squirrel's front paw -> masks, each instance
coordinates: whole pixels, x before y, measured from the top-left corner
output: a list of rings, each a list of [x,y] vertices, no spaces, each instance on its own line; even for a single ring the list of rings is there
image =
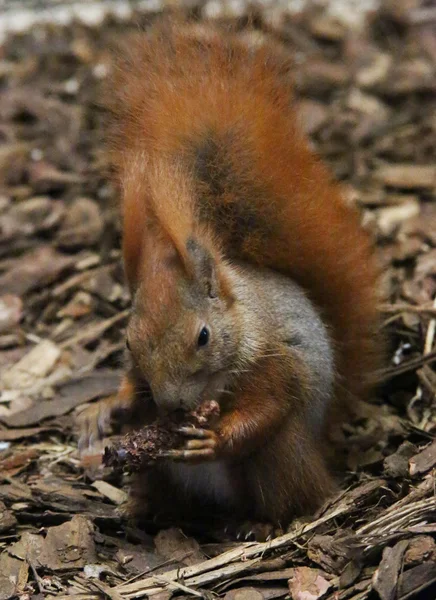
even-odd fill
[[[78,417],[78,422],[80,430],[80,434],[78,442],[78,446],[80,453],[82,453],[96,446],[98,442],[102,440],[105,436],[106,431],[109,429],[110,421],[110,408],[105,405],[105,401],[103,400],[85,409]]]
[[[78,418],[78,422],[80,430],[80,435],[78,443],[79,451],[82,453],[91,448],[95,447],[102,440],[110,434],[114,432],[114,429],[121,426],[126,420],[131,411],[131,405],[116,397],[112,397],[100,401],[90,406],[81,413]]]
[[[200,428],[184,426],[177,429],[179,434],[186,438],[184,446],[180,449],[167,451],[160,456],[180,461],[193,462],[198,462],[216,460],[219,448],[219,440],[218,436],[214,431]]]

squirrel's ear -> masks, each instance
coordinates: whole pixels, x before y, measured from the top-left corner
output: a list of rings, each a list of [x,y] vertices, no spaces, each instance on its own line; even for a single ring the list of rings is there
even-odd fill
[[[199,244],[196,240],[190,238],[186,245],[193,274],[196,280],[206,292],[209,297],[214,298],[218,296],[220,291],[216,264],[214,258],[208,249]]]

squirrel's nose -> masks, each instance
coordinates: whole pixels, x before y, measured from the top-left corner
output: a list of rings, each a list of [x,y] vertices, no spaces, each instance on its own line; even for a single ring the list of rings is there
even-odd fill
[[[163,413],[168,413],[173,412],[181,408],[182,402],[179,391],[179,387],[171,383],[167,383],[157,389],[152,388],[153,399],[159,411]]]

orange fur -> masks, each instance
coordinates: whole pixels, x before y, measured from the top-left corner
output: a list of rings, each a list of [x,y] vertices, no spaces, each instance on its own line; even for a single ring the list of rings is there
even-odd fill
[[[224,255],[272,268],[290,276],[306,288],[330,325],[337,349],[339,395],[346,398],[360,396],[366,388],[366,376],[379,362],[379,341],[376,336],[377,312],[376,284],[378,273],[369,237],[361,228],[357,212],[345,205],[339,185],[332,181],[330,173],[309,148],[297,126],[290,83],[285,75],[290,68],[286,61],[268,46],[250,50],[232,35],[224,36],[210,28],[210,34],[197,39],[185,28],[165,24],[150,33],[130,40],[112,80],[109,107],[113,113],[112,159],[124,191],[124,255],[128,278],[132,285],[139,272],[140,253],[144,237],[144,223],[150,214],[156,215],[162,227],[182,254],[188,237],[198,228],[199,218],[198,196],[202,197],[203,222],[209,230],[201,238],[211,248],[219,238]],[[218,150],[226,159],[237,183],[215,194],[195,174],[195,150],[209,135],[217,142]],[[238,234],[237,209],[232,208],[242,199],[248,204],[259,226]],[[228,216],[217,219],[217,202],[225,208]]]

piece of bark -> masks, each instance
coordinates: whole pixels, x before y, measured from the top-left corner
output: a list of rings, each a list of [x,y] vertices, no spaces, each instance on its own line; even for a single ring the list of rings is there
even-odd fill
[[[289,581],[289,589],[291,594],[292,600],[317,600],[325,596],[325,595],[332,585],[324,576],[325,574],[320,570],[307,567],[298,567],[294,569],[294,573],[292,577]]]
[[[417,450],[416,446],[407,441],[405,441],[397,450],[395,453],[385,458],[383,463],[385,475],[392,477],[407,477],[409,470],[409,459],[416,454]]]
[[[339,504],[345,504],[349,510],[354,510],[358,507],[369,505],[382,495],[383,488],[387,485],[387,480],[379,478],[381,479],[375,479],[363,482],[358,486],[344,494]]]
[[[114,558],[122,567],[127,574],[134,576],[146,573],[152,569],[154,573],[161,573],[174,568],[174,562],[168,562],[154,550],[149,549],[145,544],[136,545],[129,543],[122,539],[115,537],[106,537],[107,543],[119,549],[114,553]]]
[[[316,59],[308,62],[300,67],[295,76],[295,83],[297,90],[301,93],[311,96],[322,97],[337,88],[345,85],[349,81],[350,75],[349,71],[343,64],[330,62],[329,61]]]
[[[415,272],[415,276],[417,280],[423,279],[428,276],[436,276],[436,248],[435,248],[418,257]]]
[[[382,600],[396,600],[397,596],[397,591],[398,579],[402,568],[403,558],[409,544],[408,540],[402,540],[396,544],[392,549],[388,547],[384,549],[382,559],[378,568],[373,577],[373,585]]]
[[[57,317],[62,318],[66,317],[76,319],[92,314],[92,312],[95,308],[96,303],[93,297],[88,292],[79,291],[70,301],[67,305],[61,308],[57,313]]]
[[[99,240],[103,231],[104,223],[99,206],[95,201],[85,197],[77,199],[71,204],[59,230],[57,238],[59,245],[64,248],[80,248],[96,244]]]
[[[14,528],[17,523],[17,521],[12,511],[8,510],[4,503],[0,501],[0,533],[3,533],[10,530],[10,529]]]
[[[219,406],[217,402],[211,401],[205,403],[195,411],[179,417],[180,421],[165,419],[158,420],[148,426],[136,431],[130,432],[113,445],[105,448],[103,459],[103,465],[116,468],[126,467],[132,471],[136,471],[147,465],[152,464],[161,457],[162,453],[180,447],[186,439],[176,430],[180,427],[187,426],[204,427],[219,415]]]
[[[417,536],[411,539],[408,547],[404,556],[404,566],[415,566],[421,564],[427,560],[431,560],[436,563],[436,540],[428,535],[420,535],[422,536]]]
[[[86,329],[82,329],[75,335],[61,343],[61,347],[64,349],[73,347],[78,344],[85,345],[93,342],[98,339],[100,339],[103,334],[120,322],[126,321],[130,313],[130,310],[126,310],[117,313],[108,319],[97,321]]]
[[[316,38],[333,42],[338,42],[343,41],[347,33],[346,25],[339,19],[325,11],[312,17],[309,22],[309,29],[313,36]]]
[[[297,109],[296,107],[299,122],[304,132],[309,135],[312,135],[317,132],[328,119],[328,110],[326,106],[320,102],[312,100],[306,99],[298,102]]]
[[[328,572],[336,574],[341,573],[350,560],[350,553],[347,547],[342,544],[332,536],[328,535],[315,535],[309,542],[307,555],[313,562],[319,565]]]
[[[25,171],[31,146],[27,143],[19,142],[4,143],[2,140],[2,145],[0,149],[0,181],[9,185],[13,185],[21,182],[23,175]]]
[[[436,440],[426,448],[414,456],[409,460],[409,472],[411,476],[414,476],[421,473],[424,473],[434,467],[436,463]]]
[[[32,499],[29,503],[31,506],[31,513],[35,515],[40,512],[40,520],[44,523],[51,525],[55,522],[59,523],[59,518],[50,519],[51,514],[59,516],[62,522],[72,514],[79,514],[93,521],[97,519],[112,522],[120,522],[120,516],[116,509],[113,505],[101,501],[102,498],[88,499],[89,491],[85,496],[81,490],[73,488],[67,484],[55,481],[47,484],[38,481],[32,488]],[[23,519],[22,510],[17,508]],[[15,511],[16,505],[12,505]]]
[[[394,96],[410,94],[422,92],[427,93],[433,93],[436,89],[433,65],[427,59],[417,58],[394,64],[389,77],[380,88],[380,91],[390,96]]]
[[[22,412],[28,409],[33,405],[34,401],[28,394],[20,390],[8,390],[4,389],[1,394],[2,402],[0,405],[0,421],[5,422],[5,420],[20,412]]]
[[[270,586],[263,585],[259,588],[249,587],[232,590],[226,593],[224,600],[273,600],[277,598],[286,598],[288,595],[288,588],[276,585]]]
[[[162,530],[153,538],[157,553],[167,560],[175,560],[185,565],[193,565],[205,560],[205,556],[201,550],[197,541],[193,538],[185,536],[180,529],[173,528]]]
[[[418,238],[407,238],[401,243],[397,243],[392,252],[392,260],[396,263],[405,262],[414,259],[422,252],[425,247],[423,241]]]
[[[102,480],[98,480],[91,485],[101,493],[104,496],[113,502],[114,504],[119,505],[123,504],[127,500],[128,496],[126,492],[115,487],[107,482]]]
[[[86,509],[90,501],[84,495],[82,491],[73,487],[64,481],[53,478],[37,481],[32,487],[32,491],[33,497],[38,499],[39,504],[43,504],[51,506],[55,506],[57,510],[61,510],[78,512],[82,512]]]
[[[436,167],[432,165],[398,164],[392,164],[380,167],[374,174],[374,178],[378,181],[389,187],[405,189],[415,189],[424,188],[433,189],[436,185]]]
[[[41,433],[53,432],[58,431],[63,429],[58,425],[52,424],[54,425],[48,425],[45,427],[37,427],[21,429],[0,429],[0,441],[15,441],[39,435]]]
[[[29,180],[34,190],[38,193],[43,193],[63,190],[68,186],[74,184],[79,184],[83,182],[83,177],[76,173],[60,171],[56,166],[44,161],[39,161],[31,164],[28,168]]]
[[[64,415],[77,406],[96,398],[108,396],[116,392],[118,388],[120,379],[120,373],[114,370],[102,369],[70,380],[56,388],[57,392],[53,400],[40,400],[29,408],[13,415],[1,417],[2,422],[11,427],[27,427],[31,425],[35,425],[47,418]]]
[[[29,567],[26,561],[9,556],[5,550],[0,556],[0,600],[9,600],[23,593],[28,580],[28,575]]]
[[[65,207],[63,203],[59,201],[54,201],[46,196],[35,196],[12,206],[8,212],[0,217],[0,221],[1,237],[2,241],[11,240],[17,236],[24,237],[28,237],[37,233],[46,232],[58,225],[65,212]]]
[[[232,585],[241,583],[250,582],[270,583],[288,581],[293,578],[295,571],[294,567],[285,568],[284,561],[280,561],[280,559],[276,559],[280,564],[280,570],[268,570],[268,564],[275,564],[274,559],[269,560],[271,561],[265,561],[265,565],[263,566],[253,564],[247,570],[250,572],[245,576],[233,579],[231,583]],[[260,573],[256,572],[260,569],[264,569]]]
[[[0,288],[4,294],[10,294],[22,296],[30,291],[51,283],[57,279],[61,273],[74,265],[75,257],[66,256],[59,253],[50,246],[40,246],[37,250],[30,252],[15,262],[14,267],[4,274],[0,276]]]
[[[11,556],[24,560],[28,558],[34,566],[56,571],[67,569],[80,569],[91,563],[95,563],[97,559],[93,534],[93,526],[89,519],[80,515],[74,515],[72,520],[58,526],[49,528],[45,538],[25,531],[20,540],[11,546],[8,551]]]
[[[37,381],[44,378],[50,373],[60,356],[61,352],[58,346],[49,340],[44,340],[37,345],[16,364],[10,370],[3,374],[2,383],[8,389],[24,389],[32,387]]]
[[[399,205],[395,206],[390,206],[380,209],[376,213],[376,220],[378,229],[381,235],[385,237],[391,237],[400,226],[406,221],[420,214],[420,203],[415,199],[411,199]]]
[[[38,450],[30,447],[21,451],[11,448],[6,452],[14,452],[4,457],[0,461],[0,473],[6,477],[13,477],[25,469],[26,469],[34,462],[35,462],[38,456]],[[6,453],[2,453],[3,456]]]
[[[20,502],[24,502],[25,503],[32,500],[32,491],[30,487],[26,484],[19,482],[15,480],[9,480],[12,482],[5,485],[0,485],[0,500],[5,501],[9,504]]]
[[[6,294],[6,295],[0,297],[0,334],[6,332],[19,323],[22,315],[23,304],[21,299],[15,295]]]
[[[366,59],[366,64],[358,70],[356,77],[356,81],[359,86],[364,89],[369,89],[378,88],[382,82],[383,82],[392,66],[393,58],[390,54],[373,50]]]
[[[343,589],[351,587],[355,583],[359,577],[362,571],[362,566],[358,560],[353,560],[348,563],[343,571],[340,576],[339,581],[339,588]]]
[[[407,600],[410,598],[430,598],[431,596],[426,596],[425,590],[436,582],[436,562],[432,561],[428,561],[428,562],[421,564],[406,571],[401,575],[398,586],[398,593],[395,600]]]
[[[236,590],[231,590],[225,595],[224,600],[265,600],[265,597],[262,591],[256,589],[252,587],[249,587]]]

